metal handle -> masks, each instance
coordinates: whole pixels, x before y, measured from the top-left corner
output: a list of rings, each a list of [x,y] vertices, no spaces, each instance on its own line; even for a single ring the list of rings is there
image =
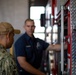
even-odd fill
[[[64,40],[63,42],[64,36],[64,8],[65,7],[61,6],[61,69],[62,75],[63,75],[64,71]]]

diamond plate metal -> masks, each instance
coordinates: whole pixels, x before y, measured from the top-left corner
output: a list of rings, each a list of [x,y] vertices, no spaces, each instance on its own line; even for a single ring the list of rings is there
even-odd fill
[[[76,75],[76,0],[70,0],[70,7],[71,19],[72,31],[72,75]]]

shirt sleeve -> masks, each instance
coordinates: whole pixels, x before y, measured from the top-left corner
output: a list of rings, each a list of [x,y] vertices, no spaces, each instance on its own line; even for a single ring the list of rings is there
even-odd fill
[[[1,68],[2,72],[1,70],[0,75],[18,75],[18,72],[17,67],[15,61],[10,57],[8,57],[4,56],[7,57],[2,60],[1,59],[2,68],[1,66],[2,70]]]
[[[40,39],[39,39],[38,40],[42,46],[44,51],[45,50],[48,48],[49,45],[50,44],[45,41]]]

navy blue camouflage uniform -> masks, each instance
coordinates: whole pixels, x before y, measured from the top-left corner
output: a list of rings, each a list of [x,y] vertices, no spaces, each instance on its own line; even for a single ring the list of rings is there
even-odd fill
[[[14,60],[12,55],[6,51],[6,50],[1,44],[0,46],[0,75],[18,75],[18,72],[16,62]]]

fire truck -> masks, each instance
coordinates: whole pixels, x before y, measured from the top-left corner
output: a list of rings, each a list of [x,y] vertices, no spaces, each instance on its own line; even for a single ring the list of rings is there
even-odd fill
[[[61,45],[61,51],[59,52],[49,51],[48,54],[48,59],[49,57],[48,62],[49,69],[48,72],[50,72],[46,75],[76,75],[76,61],[75,56],[76,58],[76,52],[75,54],[76,50],[76,0],[48,0],[48,2],[46,6],[45,14],[46,32],[48,35],[51,33],[52,36],[50,36],[51,40],[50,44],[51,43],[52,44],[60,43]],[[67,43],[68,47],[65,51],[64,49],[64,43]],[[48,32],[47,31],[48,27],[49,28],[50,25],[51,27],[52,28],[50,32]],[[54,32],[54,26],[57,26],[57,32]],[[56,39],[54,39],[54,34],[57,33]],[[47,40],[47,35],[46,37],[46,42]]]

